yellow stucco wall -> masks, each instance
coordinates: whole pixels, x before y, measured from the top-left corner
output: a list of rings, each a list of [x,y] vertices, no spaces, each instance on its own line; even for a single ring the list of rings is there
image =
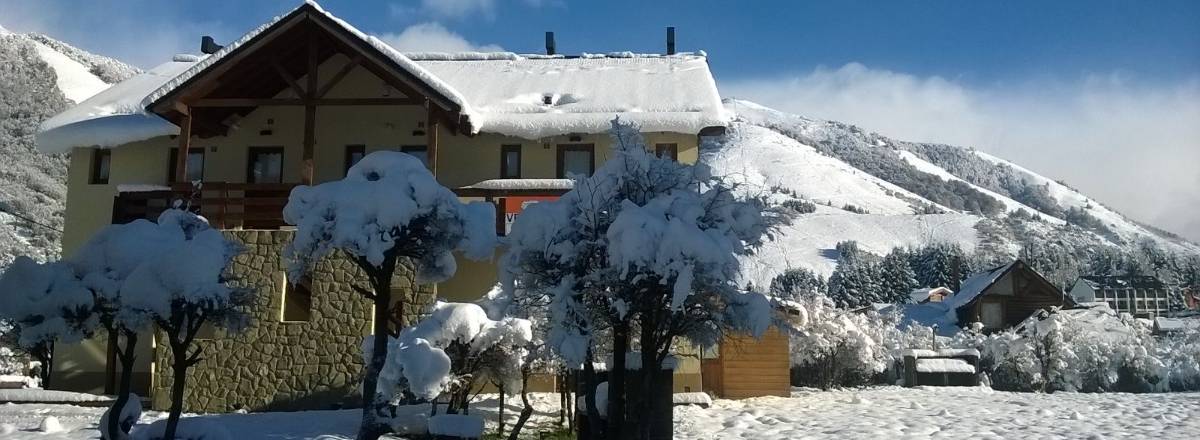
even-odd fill
[[[111,223],[113,200],[120,184],[167,184],[170,152],[179,142],[166,136],[123,145],[113,149],[109,184],[89,184],[93,148],[76,148],[71,152],[62,254],[71,256],[99,229]],[[343,178],[345,145],[366,145],[366,151],[397,150],[406,145],[426,145],[427,137],[414,131],[428,129],[424,106],[333,106],[318,108],[314,162],[314,180],[319,183]],[[473,136],[455,135],[443,124],[439,133],[437,178],[445,186],[455,188],[500,176],[501,145],[520,144],[522,148],[522,178],[555,178],[557,144],[594,144],[596,167],[609,157],[610,140],[606,133],[580,135],[577,141],[565,135],[533,140],[483,133]],[[283,182],[300,181],[303,131],[303,107],[263,107],[240,119],[226,136],[191,139],[191,148],[205,148],[204,181],[242,183],[245,181],[249,147],[284,147]],[[64,388],[95,392],[94,377],[103,377],[107,349],[102,339],[76,344],[61,344],[55,376],[63,378]],[[494,261],[475,262],[459,258],[457,275],[438,286],[438,295],[447,300],[468,301],[477,299],[496,282],[497,268]],[[402,96],[368,71],[358,67],[326,97],[361,97]],[[693,164],[698,158],[697,135],[681,133],[645,133],[649,149],[657,143],[677,143],[679,161]],[[319,76],[329,78],[347,61],[339,55],[323,64]],[[139,371],[150,371],[149,364],[139,367]],[[151,359],[148,354],[138,359]]]

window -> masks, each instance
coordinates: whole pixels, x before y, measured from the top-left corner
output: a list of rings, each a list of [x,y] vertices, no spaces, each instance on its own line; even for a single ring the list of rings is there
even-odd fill
[[[365,145],[345,145],[344,166],[344,172],[348,173],[348,170],[362,159],[365,155]]]
[[[189,148],[187,160],[187,182],[193,182],[203,180],[203,176],[205,152],[204,148]],[[168,168],[168,182],[175,184],[176,180],[178,157],[178,148],[174,148],[170,150]]]
[[[427,168],[429,163],[428,152],[426,145],[410,145],[401,147],[401,152],[412,155],[420,160]]]
[[[287,322],[306,322],[310,320],[312,303],[311,280],[308,276],[304,276],[298,283],[287,282],[285,285],[281,315],[281,320]]]
[[[673,161],[677,161],[678,147],[677,143],[659,143],[655,145],[655,154],[658,158],[665,159],[669,159]]]
[[[109,178],[111,163],[111,150],[105,149],[92,149],[92,158],[90,184],[108,184]]]
[[[992,329],[999,329],[1004,328],[1003,304],[996,302],[981,302],[981,321],[985,328]]]
[[[281,147],[250,147],[249,154],[246,183],[282,183],[282,173],[284,149]]]
[[[501,163],[500,178],[505,179],[519,179],[521,176],[521,145],[503,145],[501,148]]]
[[[558,145],[556,169],[556,174],[558,178],[569,178],[573,176],[589,177],[594,170],[594,164],[593,145],[589,144],[565,144],[563,145]]]

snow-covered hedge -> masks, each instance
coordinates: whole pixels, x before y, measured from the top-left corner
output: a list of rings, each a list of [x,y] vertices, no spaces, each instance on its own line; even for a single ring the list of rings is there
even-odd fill
[[[900,365],[904,351],[913,348],[930,347],[932,335],[930,328],[915,325],[898,327],[899,315],[870,311],[856,312],[836,307],[830,299],[822,295],[804,295],[792,301],[781,301],[780,305],[789,312],[790,351],[793,385],[826,388],[846,386],[859,386],[874,383],[890,382],[887,374]]]
[[[1031,317],[1013,329],[984,337],[968,329],[958,336],[960,344],[977,346],[981,352],[981,366],[989,375],[993,388],[1012,391],[1149,392],[1192,390],[1200,383],[1200,371],[1196,366],[1200,358],[1200,346],[1195,335],[1161,339],[1152,336],[1147,325],[1126,314],[1118,314],[1105,308],[1074,310],[1048,310]]]

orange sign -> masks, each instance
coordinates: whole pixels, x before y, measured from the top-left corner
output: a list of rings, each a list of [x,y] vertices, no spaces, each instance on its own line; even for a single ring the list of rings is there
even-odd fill
[[[503,214],[503,223],[500,227],[500,231],[503,235],[507,235],[511,231],[511,226],[515,219],[526,207],[539,202],[555,200],[560,196],[524,196],[522,197],[509,197],[499,198],[500,210]]]

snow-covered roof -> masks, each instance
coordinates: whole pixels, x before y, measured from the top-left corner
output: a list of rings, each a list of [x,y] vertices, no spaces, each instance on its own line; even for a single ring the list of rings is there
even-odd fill
[[[179,129],[173,124],[155,115],[148,113],[141,103],[146,96],[197,63],[195,59],[175,58],[180,61],[167,62],[106,89],[70,108],[44,121],[39,128],[37,143],[39,150],[46,153],[58,153],[65,152],[76,146],[89,146],[110,147],[158,136],[177,134]]]
[[[1191,330],[1200,330],[1200,318],[1195,317],[1187,318],[1156,317],[1154,320],[1154,327],[1157,331],[1164,332]]]
[[[482,181],[463,187],[463,189],[497,190],[569,190],[573,188],[574,181],[570,179],[491,179]]]
[[[487,132],[532,139],[571,133],[598,133],[607,131],[614,116],[639,124],[641,130],[695,134],[705,127],[725,125],[730,119],[723,107],[704,54],[649,55],[623,52],[575,57],[524,55],[509,53],[413,53],[406,56],[374,36],[367,35],[309,0],[298,8],[312,7],[354,36],[373,47],[394,64],[415,77],[455,107],[469,120],[472,133]],[[75,146],[109,147],[179,132],[177,127],[145,110],[297,10],[293,10],[259,26],[211,55],[191,61],[172,61],[114,86],[43,123],[38,136],[38,149],[48,153],[64,152]]]
[[[695,134],[705,127],[726,125],[729,120],[722,104],[705,56],[694,54],[660,55],[617,54],[568,58],[542,57],[508,54],[414,54],[419,64],[460,91],[472,107],[472,125],[478,131],[496,133],[529,139],[572,133],[598,133],[607,131],[614,116],[633,122],[643,130]]]
[[[1005,273],[1018,262],[1013,260],[1013,262],[982,272],[973,275],[962,282],[959,291],[945,301],[951,309],[956,309],[969,303],[979,296],[990,286],[994,283]]]

